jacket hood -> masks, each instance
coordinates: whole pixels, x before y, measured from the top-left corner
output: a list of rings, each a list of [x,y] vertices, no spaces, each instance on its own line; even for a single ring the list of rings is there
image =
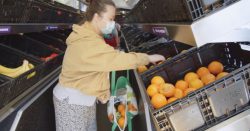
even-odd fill
[[[83,38],[85,38],[94,39],[98,37],[103,37],[101,36],[95,32],[93,27],[92,26],[89,22],[86,22],[82,25],[78,25],[74,24],[72,27],[73,31],[72,32],[69,36],[66,41],[67,45],[73,44],[75,40],[76,41],[77,41]]]

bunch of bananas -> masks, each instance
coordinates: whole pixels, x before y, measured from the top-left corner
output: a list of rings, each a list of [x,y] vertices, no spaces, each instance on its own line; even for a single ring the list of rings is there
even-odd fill
[[[2,74],[6,76],[8,76],[12,78],[15,78],[28,71],[34,68],[34,65],[30,63],[26,60],[24,60],[22,65],[16,68],[10,68],[0,65],[0,74]],[[36,72],[34,72],[30,73],[27,77],[27,79],[28,79],[34,76]]]

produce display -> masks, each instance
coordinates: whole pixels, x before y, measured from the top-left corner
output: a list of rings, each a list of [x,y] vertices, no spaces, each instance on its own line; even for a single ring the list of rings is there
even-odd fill
[[[147,64],[149,65],[139,66],[137,69],[138,73],[142,73],[148,70],[149,69],[153,68],[154,66],[162,64],[164,61],[159,61],[161,62],[157,62],[156,64]],[[169,57],[168,59],[170,59]]]
[[[155,64],[151,64],[140,66],[137,68],[138,73],[142,73],[154,67],[154,66],[159,65],[165,62],[163,61],[160,61]],[[165,55],[166,60],[164,61],[168,60],[169,60],[173,57],[166,57]],[[187,50],[182,50],[181,53],[183,53],[187,52]]]
[[[30,63],[26,60],[24,60],[22,65],[16,68],[9,68],[2,65],[0,65],[0,74],[13,78],[15,78],[30,70],[34,68],[34,65]],[[27,78],[28,79],[34,76],[35,74],[35,72],[34,72],[30,74],[29,74]]]
[[[152,106],[156,109],[160,108],[168,104],[184,97],[190,93],[207,85],[227,75],[228,73],[224,71],[224,67],[222,63],[218,61],[213,61],[207,66],[209,67],[201,67],[195,72],[187,72],[182,80],[178,80],[175,84],[165,82],[164,78],[160,76],[155,76],[151,79],[151,83],[150,84],[147,88],[147,93],[150,98],[151,98],[151,102]],[[141,70],[143,69],[142,67]]]

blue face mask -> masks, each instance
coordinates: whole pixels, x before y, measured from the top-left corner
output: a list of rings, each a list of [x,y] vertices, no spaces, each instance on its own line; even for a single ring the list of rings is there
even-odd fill
[[[115,21],[111,21],[110,23],[109,21],[107,25],[106,23],[106,26],[102,29],[101,30],[102,33],[105,34],[111,34],[113,30],[115,27]]]

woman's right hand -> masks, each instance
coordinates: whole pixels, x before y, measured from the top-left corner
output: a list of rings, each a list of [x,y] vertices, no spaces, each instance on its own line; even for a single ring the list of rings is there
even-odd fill
[[[165,57],[161,55],[157,54],[153,54],[155,55],[148,55],[150,63],[156,64],[156,62],[163,61],[165,60]]]

